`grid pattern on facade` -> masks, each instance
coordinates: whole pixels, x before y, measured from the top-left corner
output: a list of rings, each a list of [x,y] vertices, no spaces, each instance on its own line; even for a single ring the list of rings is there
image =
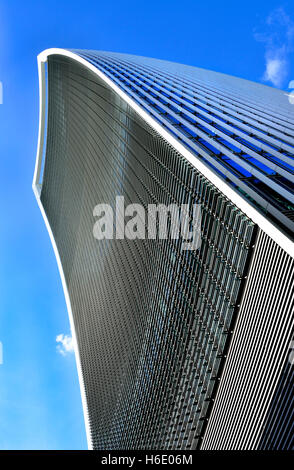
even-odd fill
[[[41,198],[58,247],[71,301],[80,354],[94,449],[190,449],[200,445],[215,395],[237,312],[256,229],[250,220],[133,111],[130,107],[93,74],[73,61],[57,56],[49,56],[48,61],[48,122],[46,156]],[[138,202],[147,208],[147,204],[200,203],[202,208],[201,229],[203,237],[198,251],[182,251],[178,240],[95,240],[93,236],[93,207],[102,202],[114,205],[116,195],[124,195],[126,204]]]
[[[230,84],[227,89],[222,86],[221,74],[215,73],[212,83],[199,78],[199,69],[194,68],[194,73],[187,74],[185,66],[174,64],[175,71],[168,62],[152,60],[123,54],[95,51],[83,51],[75,50],[76,53],[97,67],[136,101],[219,175],[223,178],[249,201],[272,218],[286,231],[293,236],[294,224],[294,113],[284,109],[275,100],[275,90],[265,103],[260,99],[258,85],[251,89],[252,84],[248,82],[247,90],[241,94],[238,90],[239,82],[246,82],[230,76]],[[288,97],[284,97],[286,105]]]

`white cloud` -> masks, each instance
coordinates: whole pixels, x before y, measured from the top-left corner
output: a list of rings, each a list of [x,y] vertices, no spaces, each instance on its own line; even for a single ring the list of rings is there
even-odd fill
[[[74,352],[73,340],[71,336],[69,335],[60,334],[56,336],[56,342],[58,343],[57,347],[57,351],[62,355],[64,356],[66,355]]]
[[[294,32],[294,23],[281,6],[270,13],[265,22],[264,32],[255,34],[254,36],[256,40],[265,44],[265,70],[262,79],[273,84],[275,87],[281,87],[284,83],[288,73],[289,61],[289,55],[293,48]]]
[[[269,54],[266,55],[266,64],[265,71],[263,76],[263,80],[270,82],[277,87],[281,87],[284,81],[287,76],[288,69],[288,65],[287,61],[283,56],[278,53],[274,54],[275,55]]]

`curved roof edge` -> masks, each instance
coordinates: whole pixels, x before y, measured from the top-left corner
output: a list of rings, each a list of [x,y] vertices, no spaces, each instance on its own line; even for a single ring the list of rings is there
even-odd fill
[[[194,167],[216,186],[220,191],[238,207],[255,223],[281,247],[291,256],[294,257],[294,244],[290,238],[285,234],[262,214],[244,199],[231,187],[211,170],[194,154],[190,151],[166,130],[150,115],[144,110],[130,97],[109,78],[102,72],[93,65],[75,53],[65,49],[57,48],[51,48],[44,51],[38,55],[38,61],[40,88],[40,106],[39,129],[38,149],[33,184],[33,188],[37,198],[39,198],[38,183],[41,171],[45,129],[45,92],[45,77],[44,66],[49,55],[60,55],[74,60],[87,68],[94,73],[106,83],[116,93],[156,131],[171,145],[188,160],[193,167]]]

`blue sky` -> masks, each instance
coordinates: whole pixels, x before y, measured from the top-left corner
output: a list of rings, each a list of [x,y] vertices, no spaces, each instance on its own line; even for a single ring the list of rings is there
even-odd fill
[[[0,80],[3,85],[3,102],[0,106],[0,202],[1,206],[0,255],[0,340],[3,345],[3,363],[0,367],[0,449],[86,449],[86,441],[74,355],[55,340],[58,335],[70,333],[68,319],[61,284],[52,248],[31,189],[37,143],[38,121],[38,82],[36,57],[39,52],[48,47],[87,48],[132,53],[181,62],[234,75],[286,89],[290,80],[294,78],[294,5],[292,1],[282,3],[270,0],[222,1],[173,0],[125,1],[34,1],[0,0]]]

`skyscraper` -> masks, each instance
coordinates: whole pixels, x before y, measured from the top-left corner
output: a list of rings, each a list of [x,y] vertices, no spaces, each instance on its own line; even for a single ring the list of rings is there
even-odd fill
[[[293,386],[292,344],[293,336],[293,202],[294,111],[283,91],[214,72],[159,60],[107,52],[49,49],[39,55],[40,99],[40,121],[38,151],[33,187],[53,244],[63,284],[74,340],[89,446],[98,449],[223,449],[292,448]],[[181,250],[180,240],[137,238],[96,239],[93,235],[94,209],[98,203],[115,206],[117,196],[124,197],[125,204],[136,203],[146,208],[151,204],[197,204],[201,206],[201,244],[196,250]]]

